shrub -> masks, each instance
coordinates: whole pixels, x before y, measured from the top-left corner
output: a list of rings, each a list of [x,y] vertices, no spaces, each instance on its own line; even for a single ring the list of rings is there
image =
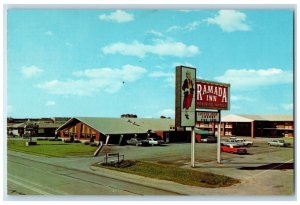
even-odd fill
[[[73,139],[75,140],[72,142],[77,143],[81,143],[81,141],[77,139]]]
[[[71,143],[72,141],[70,139],[66,139],[65,138],[64,143]]]
[[[93,142],[89,144],[91,145],[89,146],[97,146],[97,143]]]
[[[26,146],[35,145],[37,145],[37,142],[32,141],[30,142],[26,142]]]
[[[89,145],[91,143],[89,141],[85,141],[84,144],[85,145]]]
[[[114,165],[115,167],[124,168],[132,166],[136,164],[136,161],[130,160],[123,160],[119,163],[117,163]]]

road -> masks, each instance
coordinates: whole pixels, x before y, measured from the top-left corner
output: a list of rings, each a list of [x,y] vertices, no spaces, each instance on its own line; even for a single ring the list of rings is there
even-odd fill
[[[42,162],[20,156],[8,154],[7,166],[8,166],[7,176],[8,194],[33,195],[146,195],[178,195],[178,193],[166,190],[154,188],[149,186],[120,180],[82,170],[78,170],[61,165],[56,165],[46,162]]]
[[[198,187],[183,185],[169,181],[150,178],[93,167],[91,165],[102,160],[104,156],[94,157],[89,156],[79,157],[59,157],[61,158],[37,156],[18,152],[8,151],[7,156],[7,179],[8,195],[51,195],[60,196],[71,195],[114,196],[120,195],[125,196],[133,196],[140,197],[140,195],[150,197],[167,195],[168,196],[180,195],[199,196],[204,199],[211,200],[211,195],[215,199],[217,198],[221,200],[225,197],[236,196],[248,197],[250,199],[266,196],[291,196],[295,193],[293,148],[288,148],[270,147],[263,141],[255,140],[255,146],[248,148],[250,154],[246,155],[235,155],[227,153],[222,153],[222,163],[218,164],[215,157],[216,149],[216,144],[206,144],[200,143],[196,144],[196,168],[190,168],[190,146],[188,143],[184,144],[170,144],[164,147],[109,146],[104,147],[102,154],[108,152],[113,153],[118,152],[124,154],[126,159],[137,160],[143,160],[163,164],[167,164],[197,171],[210,172],[231,177],[240,179],[241,183],[229,187],[213,188]]]

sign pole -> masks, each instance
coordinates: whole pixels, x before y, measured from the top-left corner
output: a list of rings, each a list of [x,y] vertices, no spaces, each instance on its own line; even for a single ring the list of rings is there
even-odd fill
[[[195,131],[194,127],[191,127],[192,131],[191,129],[191,165],[194,169],[195,165]]]
[[[217,145],[217,162],[220,163],[221,163],[221,110],[218,110],[219,114],[219,119],[220,117],[219,121],[218,130]]]

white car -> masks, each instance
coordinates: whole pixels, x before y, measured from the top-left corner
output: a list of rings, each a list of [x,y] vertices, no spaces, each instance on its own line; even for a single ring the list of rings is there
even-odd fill
[[[269,141],[268,144],[268,145],[273,146],[288,147],[291,145],[290,143],[286,142],[283,140],[271,140],[273,141]]]
[[[241,138],[237,138],[236,141],[236,142],[243,143],[243,146],[253,146],[253,142],[251,141],[246,140]]]
[[[147,138],[146,141],[151,145],[159,145],[164,144],[166,143],[162,140],[156,140],[153,138]]]
[[[241,142],[237,142],[236,140],[238,139],[235,137],[231,137],[226,141],[221,141],[221,145],[226,145],[224,146],[229,145],[234,145],[238,147],[241,147],[245,145]]]

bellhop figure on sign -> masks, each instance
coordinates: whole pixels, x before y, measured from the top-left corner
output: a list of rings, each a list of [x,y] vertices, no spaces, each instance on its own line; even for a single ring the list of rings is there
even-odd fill
[[[188,67],[182,66],[177,66],[176,69],[176,111],[175,109],[176,115],[176,123],[177,127],[191,127],[195,126],[195,90],[196,74],[196,70],[197,69]]]
[[[183,93],[184,91],[183,106],[183,110],[185,110],[185,118],[188,120],[190,116],[189,117],[189,112],[188,112],[191,107],[192,101],[193,101],[194,91],[194,83],[192,79],[191,78],[191,73],[188,69],[188,71],[186,71],[186,78],[183,83],[182,87]]]

